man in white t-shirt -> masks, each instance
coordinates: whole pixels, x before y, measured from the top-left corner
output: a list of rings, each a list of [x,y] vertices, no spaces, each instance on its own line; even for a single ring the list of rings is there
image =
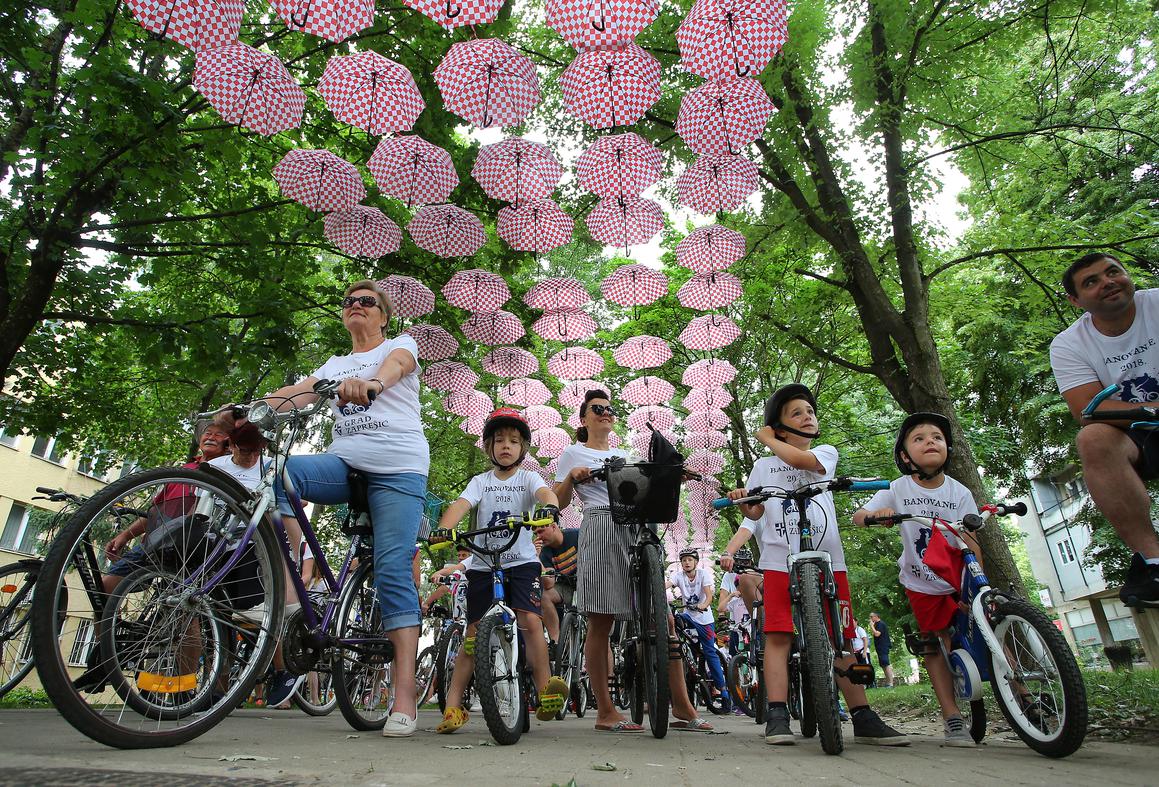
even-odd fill
[[[1060,391],[1074,417],[1083,425],[1076,441],[1086,483],[1095,504],[1113,526],[1126,545],[1136,551],[1119,597],[1128,606],[1159,606],[1159,539],[1150,517],[1151,499],[1144,482],[1159,477],[1159,433],[1130,426],[1130,421],[1085,421],[1080,414],[1098,392],[1114,383],[1121,389],[1098,406],[1099,412],[1159,405],[1159,289],[1138,290],[1117,258],[1098,251],[1081,258],[1069,266],[1061,279],[1070,302],[1085,313],[1051,342],[1050,361]]]
[[[731,702],[715,642],[714,617],[711,611],[715,582],[712,574],[709,570],[699,567],[699,552],[692,547],[679,552],[680,568],[672,572],[666,582],[667,587],[675,589],[686,607],[679,616],[692,625],[699,635],[701,652],[709,669],[714,686],[722,701],[722,712],[727,713],[731,708]]]

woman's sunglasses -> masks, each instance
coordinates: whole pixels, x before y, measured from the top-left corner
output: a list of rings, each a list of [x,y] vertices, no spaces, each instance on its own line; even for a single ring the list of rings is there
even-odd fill
[[[614,406],[610,405],[590,404],[590,410],[597,416],[601,416],[605,415],[616,416],[616,410]]]
[[[378,307],[379,305],[377,297],[370,295],[362,296],[346,296],[341,301],[341,306],[345,309],[350,308],[356,303],[365,308]]]

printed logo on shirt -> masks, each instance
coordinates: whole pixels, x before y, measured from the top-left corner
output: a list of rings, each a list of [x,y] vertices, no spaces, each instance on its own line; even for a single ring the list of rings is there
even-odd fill
[[[370,408],[353,402],[349,402],[339,408],[342,415],[346,416],[350,416],[365,412]]]
[[[910,574],[914,577],[929,582],[937,582],[940,578],[927,566],[923,562],[910,566]],[[932,529],[927,527],[921,527],[919,533],[918,538],[913,543],[919,559],[924,558],[932,533]]]
[[[1140,376],[1126,380],[1120,383],[1121,390],[1119,394],[1121,401],[1132,403],[1147,403],[1159,400],[1159,381],[1145,374]],[[1140,359],[1124,367],[1123,372],[1136,365],[1140,365],[1144,362]]]

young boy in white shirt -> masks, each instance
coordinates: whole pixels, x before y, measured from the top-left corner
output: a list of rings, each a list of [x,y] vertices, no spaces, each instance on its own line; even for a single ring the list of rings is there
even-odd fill
[[[715,583],[712,572],[697,565],[700,558],[698,549],[686,548],[679,553],[680,566],[666,579],[666,586],[677,591],[686,607],[680,616],[693,625],[698,634],[700,647],[711,676],[715,692],[721,697],[721,713],[728,713],[731,709],[731,702],[717,648],[714,627],[715,620],[711,608]]]

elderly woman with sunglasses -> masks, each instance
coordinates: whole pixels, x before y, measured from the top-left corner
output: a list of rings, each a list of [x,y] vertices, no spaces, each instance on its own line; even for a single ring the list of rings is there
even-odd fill
[[[341,302],[343,323],[352,340],[351,353],[333,356],[303,381],[271,393],[267,401],[280,410],[307,405],[317,399],[312,386],[320,379],[342,380],[333,408],[334,422],[331,443],[324,454],[292,457],[286,467],[295,490],[304,500],[324,504],[337,504],[349,501],[348,473],[353,468],[367,476],[374,533],[374,574],[383,627],[395,646],[393,710],[383,729],[384,737],[407,737],[416,731],[415,667],[421,619],[419,601],[411,575],[411,561],[424,507],[430,450],[423,431],[420,412],[418,350],[414,339],[405,333],[389,339],[386,334],[392,313],[390,298],[376,283],[365,279],[348,286]],[[277,500],[292,542],[300,540],[299,529],[279,480]]]

